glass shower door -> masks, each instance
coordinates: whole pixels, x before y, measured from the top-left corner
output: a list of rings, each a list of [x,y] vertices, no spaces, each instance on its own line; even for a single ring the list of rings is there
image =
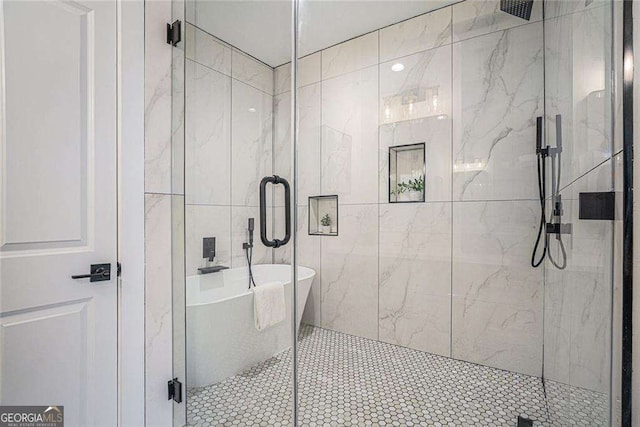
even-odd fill
[[[558,193],[547,200],[547,213],[554,216],[553,222],[571,225],[563,234],[549,235],[549,256],[545,265],[544,338],[544,377],[548,401],[549,415],[553,424],[564,425],[584,414],[596,425],[609,425],[612,401],[612,355],[614,236],[614,221],[610,219],[585,219],[580,206],[592,192],[608,193],[614,191],[614,170],[621,167],[621,148],[614,138],[614,82],[612,78],[616,56],[614,46],[613,13],[619,2],[547,2],[545,9],[545,114],[546,144],[558,149],[549,158],[547,165],[555,164],[554,176],[548,174],[547,194]]]
[[[275,175],[292,182],[289,172],[290,156],[290,90],[274,68],[289,61],[290,50],[284,46],[290,36],[290,3],[278,1],[252,2],[186,0],[184,23],[184,85],[180,86],[184,100],[184,206],[186,295],[181,299],[174,298],[174,304],[181,304],[182,311],[174,309],[174,319],[187,327],[176,332],[175,342],[184,334],[186,380],[185,384],[186,418],[188,425],[290,425],[293,407],[292,391],[293,353],[292,347],[293,291],[289,258],[292,244],[285,242],[285,195]],[[258,315],[257,290],[265,286],[282,292],[284,303],[278,298],[269,300],[274,312]],[[276,35],[278,50],[262,39]],[[252,37],[247,37],[247,27],[253,28]]]

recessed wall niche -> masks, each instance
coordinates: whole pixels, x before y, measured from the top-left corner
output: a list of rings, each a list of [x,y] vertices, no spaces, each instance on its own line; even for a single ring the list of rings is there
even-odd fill
[[[425,178],[426,174],[425,143],[419,143],[416,144],[389,147],[389,203],[412,203],[425,201]]]
[[[309,226],[308,231],[309,235],[330,236],[338,236],[338,195],[323,195],[321,196],[313,196],[309,197]]]

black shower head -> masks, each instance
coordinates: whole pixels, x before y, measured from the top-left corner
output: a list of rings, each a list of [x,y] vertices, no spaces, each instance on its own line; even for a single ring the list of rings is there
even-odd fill
[[[532,10],[533,0],[500,0],[500,9],[505,12],[510,14],[521,18],[526,20],[530,20],[531,12]]]

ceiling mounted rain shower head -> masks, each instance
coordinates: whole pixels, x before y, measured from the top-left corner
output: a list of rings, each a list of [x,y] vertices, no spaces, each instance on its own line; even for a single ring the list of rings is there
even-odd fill
[[[530,20],[532,10],[533,0],[500,0],[500,9],[505,12],[518,17],[526,20]]]

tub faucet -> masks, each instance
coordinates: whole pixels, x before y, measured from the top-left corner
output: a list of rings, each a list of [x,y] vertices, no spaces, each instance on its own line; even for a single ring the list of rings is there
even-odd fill
[[[216,237],[204,237],[203,240],[203,258],[208,258],[208,262],[213,262],[215,258],[216,252]]]
[[[223,270],[230,268],[225,266],[219,265],[208,265],[214,261],[216,254],[216,237],[204,237],[203,240],[203,258],[208,259],[207,266],[198,268],[199,274],[205,274],[214,273]]]

